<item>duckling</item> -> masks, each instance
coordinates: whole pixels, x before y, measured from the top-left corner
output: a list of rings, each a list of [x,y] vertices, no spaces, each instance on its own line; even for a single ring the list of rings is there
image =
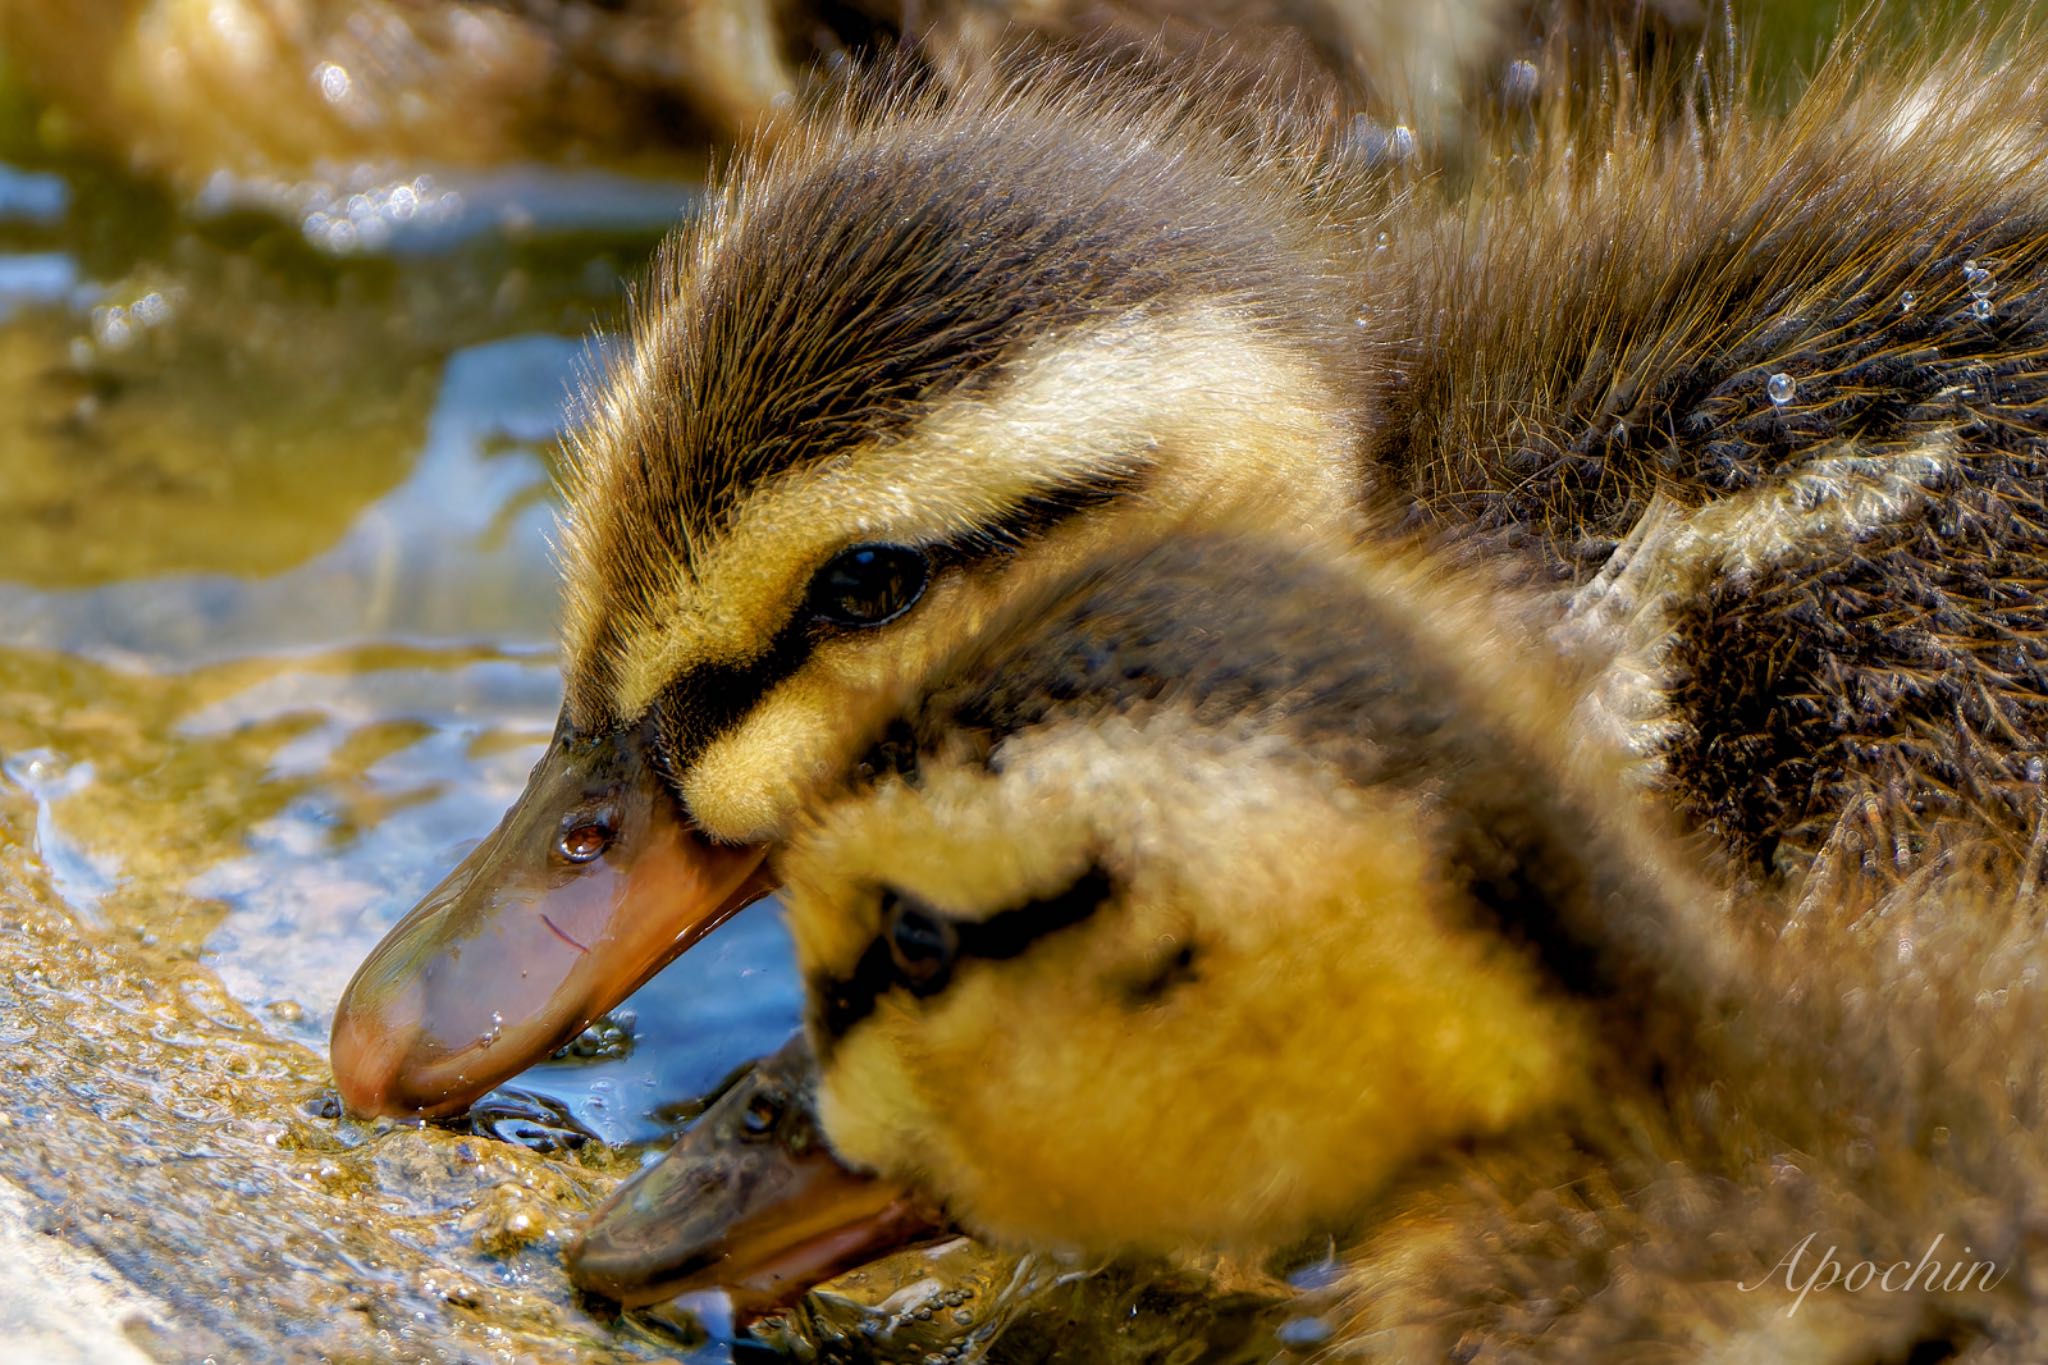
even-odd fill
[[[184,191],[198,191],[216,176],[316,177],[338,166],[400,162],[412,169],[586,160],[694,166],[712,132],[738,133],[795,86],[771,7],[756,0],[670,0],[612,5],[571,0],[504,6],[448,0],[425,5],[353,0],[308,8],[275,0],[112,0],[62,7],[6,0],[0,18],[15,76],[50,104],[58,136],[114,155],[133,170],[160,176]]]
[[[1269,0],[1253,5],[1184,0],[943,0],[939,3],[772,3],[768,0],[542,0],[511,6],[456,0],[407,5],[355,0],[308,9],[278,0],[104,0],[80,7],[0,0],[0,25],[16,76],[51,104],[60,138],[89,141],[135,168],[197,191],[219,175],[303,177],[333,166],[395,161],[437,167],[594,160],[697,174],[714,141],[743,137],[806,86],[808,66],[862,60],[889,49],[949,83],[987,67],[1017,34],[1093,50],[1112,45],[1200,48],[1227,40],[1251,62],[1296,61],[1365,97],[1404,89],[1431,93],[1446,121],[1456,118],[1456,93],[1483,89],[1496,69],[1550,28],[1552,8],[1591,33],[1632,32],[1631,4],[1521,4],[1514,0],[1451,0],[1423,11],[1378,0]],[[1650,29],[1665,41],[1698,26],[1685,0],[1662,0]]]
[[[570,459],[565,540],[565,706],[554,743],[500,829],[400,924],[357,973],[336,1015],[332,1055],[343,1095],[359,1111],[448,1112],[524,1067],[765,886],[759,863],[813,786],[837,772],[844,724],[890,706],[918,667],[973,636],[997,607],[1092,547],[1144,536],[1147,525],[1291,488],[1311,525],[1355,515],[1365,378],[1376,340],[1356,323],[1363,270],[1349,187],[1330,176],[1338,129],[1314,144],[1315,113],[1281,96],[1218,106],[1173,68],[1133,59],[1097,69],[1055,59],[1022,79],[988,77],[949,90],[853,88],[837,106],[781,130],[716,194],[701,221],[663,253],[628,349],[591,400]]]
[[[1411,1359],[1772,1358],[1853,1361],[1944,1358],[1970,1345],[2026,1352],[2040,1329],[2023,1269],[2042,1195],[2039,894],[2002,895],[1960,862],[1859,931],[1869,906],[1848,892],[1803,920],[1735,911],[1641,810],[1609,760],[1574,738],[1572,692],[1532,665],[1532,641],[1427,560],[1340,557],[1270,537],[1199,533],[1087,563],[934,674],[926,694],[874,731],[865,759],[810,812],[777,856],[808,996],[820,1124],[843,1162],[942,1201],[966,1228],[998,1244],[1069,1257],[1269,1251],[1339,1237],[1346,1283],[1320,1354]],[[645,1253],[676,1175],[659,1168],[623,1191],[571,1258],[572,1274],[609,1292],[650,1297],[709,1260]],[[851,1244],[842,1202],[812,1210],[723,1190],[741,1203],[753,1254],[785,1267],[796,1247],[759,1229],[835,1227],[831,1247]],[[1814,1292],[1825,1248],[1838,1267],[1894,1267],[1882,1293]],[[734,1250],[699,1218],[679,1235]],[[1929,1056],[1927,1025],[1959,1044]]]
[[[568,463],[563,720],[505,823],[372,952],[336,1011],[332,1055],[342,1094],[358,1111],[448,1113],[538,1058],[771,883],[762,858],[850,758],[843,738],[913,695],[919,675],[1089,550],[1276,497],[1299,524],[1361,537],[1388,521],[1422,529],[1552,586],[1560,641],[1616,663],[1588,709],[1633,741],[1650,781],[1766,874],[1790,875],[1845,830],[1880,829],[1908,868],[1926,839],[1911,822],[1980,815],[2021,839],[2042,739],[2040,392],[2041,61],[2048,39],[2016,31],[1965,43],[1930,66],[1866,57],[1852,41],[1783,120],[1750,118],[1734,85],[1698,89],[1677,124],[1558,90],[1508,130],[1523,142],[1465,193],[1435,196],[1387,157],[1361,153],[1350,118],[1310,88],[1270,89],[1160,61],[1034,61],[939,92],[862,84],[786,123],[741,162],[702,219],[664,253],[624,354],[593,393]]]

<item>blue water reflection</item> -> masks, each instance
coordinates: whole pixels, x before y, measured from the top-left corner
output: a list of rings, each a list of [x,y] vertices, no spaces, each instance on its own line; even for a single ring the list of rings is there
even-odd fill
[[[212,574],[169,575],[59,591],[0,582],[0,642],[76,654],[154,677],[249,667],[250,681],[225,690],[204,688],[175,721],[175,734],[194,741],[268,727],[289,732],[260,781],[291,793],[280,809],[250,819],[239,856],[193,868],[183,892],[227,908],[206,943],[206,960],[235,996],[308,1045],[323,1048],[334,1002],[357,962],[408,907],[493,826],[544,745],[560,700],[552,640],[557,583],[546,551],[555,522],[541,450],[557,433],[587,347],[577,339],[528,335],[463,350],[449,359],[418,459],[402,484],[363,510],[339,544],[289,571],[261,579]],[[798,998],[786,935],[772,905],[747,911],[633,998],[636,1045],[624,1059],[547,1063],[519,1083],[566,1103],[581,1121],[612,1141],[646,1139],[659,1133],[658,1107],[709,1088],[736,1065],[779,1044],[797,1024]]]

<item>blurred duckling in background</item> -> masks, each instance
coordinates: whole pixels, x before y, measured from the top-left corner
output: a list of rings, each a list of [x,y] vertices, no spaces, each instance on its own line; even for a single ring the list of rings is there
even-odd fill
[[[1191,51],[1228,42],[1250,64],[1295,64],[1382,115],[1415,91],[1454,141],[1462,104],[1480,98],[1501,67],[1560,29],[1606,42],[1667,42],[1698,29],[1701,10],[1689,0],[1661,0],[1644,11],[1626,0],[1457,0],[1421,7],[1384,0],[941,0],[937,3],[783,3],[778,0],[524,0],[520,3],[248,0],[0,0],[0,59],[50,107],[42,129],[50,142],[86,142],[137,170],[195,191],[221,176],[297,178],[344,174],[363,163],[389,173],[534,163],[596,164],[698,176],[716,146],[748,135],[826,70],[892,53],[948,85],[971,80],[1018,38],[1101,51],[1113,47]]]
[[[1481,598],[1495,591],[1401,554],[1350,557],[1263,537],[1198,533],[1088,566],[1024,601],[934,676],[924,697],[878,730],[854,777],[806,818],[778,861],[808,992],[823,1134],[842,1159],[888,1179],[790,1199],[726,1187],[708,1196],[746,1231],[729,1237],[674,1199],[684,1168],[658,1168],[622,1189],[569,1259],[579,1282],[635,1302],[708,1282],[751,1285],[825,1249],[838,1258],[919,1191],[995,1243],[1072,1257],[1269,1251],[1338,1235],[1345,1281],[1324,1352],[1404,1359],[1785,1359],[1874,1362],[2028,1350],[2042,1191],[2039,897],[1960,862],[1882,907],[1853,890],[1793,917],[1770,906],[1731,907],[1646,820],[1533,639]],[[1798,1293],[1827,1251],[1847,1267],[1934,1259],[1910,1290],[1897,1270],[1882,1294]]]
[[[1871,868],[1907,869],[1950,817],[1998,830],[2022,845],[2035,823],[2048,733],[2048,455],[2048,91],[2038,77],[2048,45],[2038,24],[1966,31],[1930,62],[1882,49],[1867,22],[1851,29],[1786,116],[1756,115],[1741,81],[1704,84],[1676,126],[1632,117],[1627,90],[1537,110],[1501,174],[1478,182],[1466,202],[1404,231],[1390,308],[1417,329],[1369,432],[1369,463],[1413,523],[1479,539],[1572,589],[1570,635],[1638,651],[1607,693],[1613,716],[1695,819],[1766,868],[1796,872],[1827,844]]]
[[[922,673],[982,637],[1005,608],[1104,544],[1140,545],[1245,502],[1278,497],[1297,523],[1362,537],[1371,522],[1400,523],[1544,589],[1562,641],[1613,668],[1587,705],[1639,753],[1647,777],[1764,878],[1793,875],[1831,846],[1838,862],[1908,875],[1956,818],[2025,844],[2048,719],[2040,582],[2048,578],[2044,253],[2048,224],[2048,37],[2009,27],[1956,43],[1931,61],[1884,56],[1852,37],[1783,119],[1752,115],[1735,76],[1646,94],[1624,66],[1586,90],[1544,84],[1503,132],[1499,160],[1455,196],[1418,184],[1314,91],[1166,61],[1017,59],[1015,72],[943,89],[857,82],[753,150],[661,263],[627,349],[593,395],[569,462],[564,709],[555,740],[504,823],[365,962],[337,1011],[332,1056],[343,1095],[359,1112],[451,1112],[543,1055],[771,882],[761,860],[850,760],[849,737],[916,694]]]

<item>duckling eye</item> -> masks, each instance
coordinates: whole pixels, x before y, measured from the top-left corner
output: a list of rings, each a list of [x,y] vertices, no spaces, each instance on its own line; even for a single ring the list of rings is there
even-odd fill
[[[808,608],[815,618],[840,626],[865,627],[881,625],[901,615],[919,600],[928,583],[930,571],[927,555],[914,548],[884,543],[853,546],[834,557],[813,576],[808,592]]]
[[[764,1140],[772,1135],[782,1118],[783,1106],[780,1098],[763,1092],[751,1098],[742,1117],[742,1136],[744,1140],[755,1141]]]
[[[607,821],[600,819],[583,821],[563,831],[558,839],[557,848],[563,858],[572,863],[581,864],[590,862],[603,854],[609,848],[615,833]]]
[[[958,930],[950,920],[928,913],[891,892],[885,908],[884,930],[898,978],[918,995],[933,993],[946,983],[959,948]]]
[[[817,1144],[817,1138],[809,1105],[785,1093],[764,1091],[750,1098],[738,1124],[738,1137],[745,1143],[776,1142],[791,1155],[802,1156]]]

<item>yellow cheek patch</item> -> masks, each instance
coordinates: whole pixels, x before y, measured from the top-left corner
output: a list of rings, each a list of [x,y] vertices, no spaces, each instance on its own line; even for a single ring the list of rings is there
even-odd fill
[[[934,1175],[936,1164],[926,1139],[942,1129],[943,1096],[936,1108],[920,1082],[925,1071],[914,1049],[914,1037],[893,1023],[896,1004],[883,1001],[882,1009],[837,1048],[819,1086],[819,1120],[832,1148],[841,1160],[857,1168],[878,1172],[932,1191],[946,1188]]]
[[[1113,1250],[1275,1246],[1357,1212],[1400,1173],[1446,1144],[1495,1135],[1560,1100],[1575,1084],[1584,1048],[1576,1018],[1541,995],[1529,966],[1492,942],[1446,929],[1442,898],[1419,851],[1389,839],[1332,894],[1286,906],[1263,899],[1204,905],[1195,918],[1186,980],[1137,1010],[1101,974],[1104,959],[1141,965],[1156,933],[1119,941],[1121,926],[1089,926],[1015,964],[989,964],[942,995],[918,1039],[920,1091],[948,1099],[928,1108],[925,1162],[972,1226],[1017,1244]]]
[[[1023,812],[1005,802],[1001,778],[980,768],[940,767],[924,772],[916,789],[895,778],[826,805],[797,829],[776,860],[799,964],[805,975],[847,976],[879,930],[875,892],[887,885],[965,919],[978,919],[1062,890],[1091,862],[1096,840],[1085,810],[1073,803],[1030,808],[1028,829],[1014,823]]]

